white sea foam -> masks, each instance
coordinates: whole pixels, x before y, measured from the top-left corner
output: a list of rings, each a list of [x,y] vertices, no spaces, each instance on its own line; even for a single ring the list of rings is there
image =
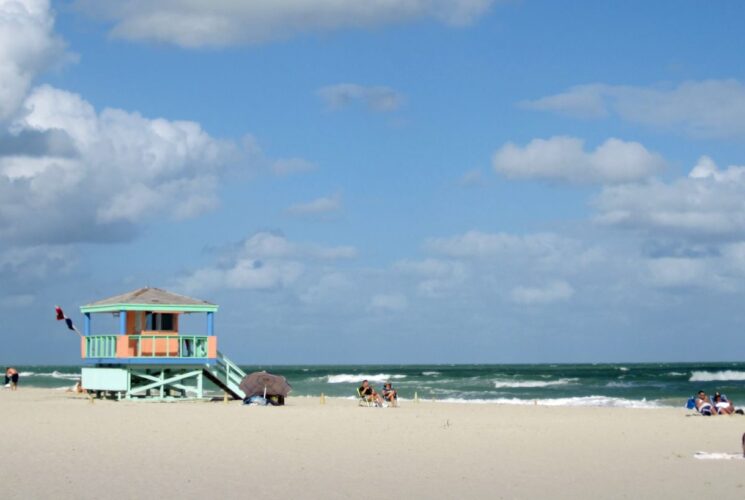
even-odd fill
[[[589,396],[585,397],[552,398],[544,399],[527,399],[509,398],[487,399],[472,399],[452,398],[437,400],[437,402],[446,403],[483,404],[516,405],[559,406],[576,407],[611,407],[620,408],[651,409],[660,408],[663,406],[654,401],[640,400],[633,400],[622,398],[616,398],[604,396]]]
[[[608,382],[605,386],[605,387],[612,388],[629,388],[634,386],[635,385],[631,382]]]
[[[693,371],[689,380],[691,382],[723,381],[745,381],[745,371],[725,370],[723,371],[710,372],[708,371]]]
[[[331,375],[327,376],[327,382],[332,384],[339,383],[360,383],[364,380],[367,380],[371,382],[385,382],[389,380],[406,378],[407,375],[378,373],[380,374],[345,374]]]
[[[740,460],[744,458],[743,455],[744,454],[736,453],[697,452],[694,454],[694,458],[704,460]]]
[[[80,373],[63,373],[55,370],[54,372],[48,373],[24,372],[19,373],[21,376],[34,377],[46,377],[50,378],[72,380],[76,380],[80,378]]]
[[[432,376],[441,374],[441,372],[435,371],[426,371],[422,372],[423,377],[424,376]]]
[[[619,366],[619,370],[625,372],[629,371],[629,368],[627,367],[622,367],[624,366],[620,367]]]
[[[522,381],[506,379],[500,379],[493,381],[495,388],[537,388],[553,386],[567,385],[575,382],[579,379],[573,378],[562,378],[562,379],[550,381],[542,381],[530,380]]]
[[[682,376],[687,374],[682,372],[677,372],[673,371],[672,372],[668,372],[667,375],[672,376]]]

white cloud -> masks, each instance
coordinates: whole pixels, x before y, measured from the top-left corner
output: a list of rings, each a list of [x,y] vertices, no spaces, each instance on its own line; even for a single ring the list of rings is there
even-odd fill
[[[662,157],[649,151],[637,142],[627,142],[613,138],[607,140],[591,152],[584,151],[584,141],[571,137],[557,136],[547,139],[534,139],[523,148],[512,143],[507,143],[493,155],[493,166],[496,171],[508,177],[529,179],[531,178],[555,180],[576,183],[604,183],[609,184],[630,182],[645,179],[664,168],[665,162]]]
[[[38,156],[23,154],[0,157],[0,238],[12,241],[102,241],[130,238],[135,224],[163,216],[177,218],[192,217],[217,205],[216,189],[219,175],[239,157],[237,147],[232,143],[211,138],[196,122],[144,118],[137,113],[108,108],[99,113],[79,95],[44,85],[35,89],[26,99],[18,117],[11,125],[11,131],[18,136],[28,131],[36,133],[62,132],[69,142],[73,155],[68,152],[61,156],[47,151]]]
[[[668,86],[651,87],[593,84],[575,86],[562,93],[521,103],[525,107],[536,110],[557,112],[573,116],[588,118],[599,118],[615,114],[627,121],[665,129],[678,128],[695,137],[745,137],[745,86],[735,79],[721,80],[687,81],[674,87]]]
[[[730,288],[725,279],[718,275],[713,259],[698,258],[664,257],[656,259],[646,259],[644,268],[647,273],[641,278],[653,286],[664,288],[674,288],[705,287],[726,289]]]
[[[205,2],[182,0],[77,0],[77,8],[85,13],[113,21],[112,35],[121,38],[171,43],[185,47],[222,46],[237,44],[252,44],[287,38],[300,34],[396,24],[423,18],[433,18],[450,25],[458,26],[468,24],[486,12],[494,0],[370,0],[362,2],[355,0],[318,0],[311,2],[292,0],[254,1],[216,0]]]
[[[274,174],[280,176],[287,176],[299,173],[309,172],[314,170],[318,167],[313,163],[301,158],[283,158],[275,161],[272,165],[271,169]]]
[[[709,157],[702,157],[686,178],[677,179],[669,183],[655,181],[645,184],[610,187],[604,189],[594,201],[598,213],[596,220],[602,224],[645,231],[656,236],[669,236],[699,239],[728,239],[745,237],[745,166],[731,166],[721,171]]]
[[[399,312],[405,310],[408,306],[408,301],[405,295],[398,293],[386,293],[382,294],[377,294],[372,297],[370,303],[370,309],[378,311]]]
[[[346,108],[356,103],[363,104],[368,110],[379,112],[387,112],[394,111],[401,107],[404,101],[403,96],[398,92],[388,87],[380,86],[364,86],[356,84],[346,83],[342,83],[323,87],[318,90],[317,94],[324,102],[329,109],[334,110],[338,110]]]
[[[341,196],[337,195],[326,197],[321,197],[305,203],[301,203],[293,205],[287,208],[286,212],[291,215],[303,216],[326,215],[341,210],[342,206]]]
[[[326,260],[348,259],[356,257],[357,251],[353,246],[325,246],[309,243],[295,243],[290,241],[284,236],[268,232],[259,232],[244,240],[239,251],[247,255],[262,259],[269,258],[308,258]]]
[[[314,305],[327,304],[337,308],[348,300],[355,290],[355,284],[350,278],[343,274],[338,272],[331,272],[320,277],[316,283],[311,285],[304,291],[299,294],[300,299],[305,303]]]
[[[537,305],[569,300],[574,294],[574,290],[568,283],[561,281],[556,281],[546,284],[545,286],[533,287],[519,286],[514,288],[510,293],[510,297],[514,302],[525,305]]]
[[[464,173],[459,180],[459,184],[464,187],[478,186],[483,184],[483,177],[481,169],[473,169]]]
[[[35,77],[53,64],[70,57],[64,53],[65,44],[53,33],[54,19],[50,9],[48,0],[0,0],[0,122],[11,117],[22,103]]]
[[[407,260],[401,260],[394,265],[394,269],[399,273],[415,276],[419,281],[416,287],[420,293],[426,296],[439,296],[455,289],[463,283],[468,276],[468,272],[465,265],[458,261],[428,258],[426,259],[417,261]]]
[[[289,241],[286,237],[268,232],[261,232],[248,237],[238,245],[230,249],[214,264],[191,272],[177,282],[176,287],[187,292],[200,292],[224,288],[254,290],[265,290],[286,288],[296,283],[308,267],[308,261],[317,260],[329,261],[353,258],[356,254],[356,250],[349,246],[330,247],[309,243],[297,243]]]
[[[68,246],[57,246],[44,245],[40,246],[0,248],[0,306],[11,307],[25,307],[32,304],[44,284],[51,281],[60,282],[66,279],[77,263],[77,256]]]
[[[13,295],[0,296],[0,308],[15,309],[20,308],[27,307],[31,305],[35,302],[35,295],[31,294],[11,294]]]
[[[507,233],[491,233],[472,230],[462,234],[444,238],[431,238],[425,241],[425,248],[430,251],[439,254],[457,258],[484,258],[482,259],[513,257],[521,256],[546,262],[560,260],[569,255],[580,256],[583,251],[579,242],[551,233],[538,233],[523,235],[518,235]]]

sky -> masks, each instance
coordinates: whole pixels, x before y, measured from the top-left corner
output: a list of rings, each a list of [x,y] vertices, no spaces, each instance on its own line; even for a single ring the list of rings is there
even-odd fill
[[[160,287],[220,304],[215,324],[219,348],[234,361],[251,364],[488,363],[700,361],[741,360],[745,357],[745,60],[742,2],[657,1],[439,0],[192,1],[184,0],[0,0],[0,363],[72,364],[79,362],[79,340],[53,319],[56,304],[81,324],[80,305],[145,286]],[[112,317],[93,317],[94,334],[116,331]],[[185,321],[190,334],[207,331],[203,316]]]

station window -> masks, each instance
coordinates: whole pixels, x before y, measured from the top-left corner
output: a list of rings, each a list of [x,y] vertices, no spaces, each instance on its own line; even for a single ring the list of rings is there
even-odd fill
[[[148,322],[150,326],[152,331],[173,331],[175,322],[174,319],[174,314],[168,313],[151,313],[148,318]]]

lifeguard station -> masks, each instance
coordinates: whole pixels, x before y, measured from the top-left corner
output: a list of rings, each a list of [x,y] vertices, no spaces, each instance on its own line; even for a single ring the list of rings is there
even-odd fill
[[[81,340],[81,353],[83,361],[82,384],[85,389],[99,393],[113,393],[119,398],[134,399],[203,398],[205,378],[237,400],[245,397],[239,385],[245,373],[218,350],[214,327],[214,315],[218,309],[218,305],[156,288],[146,287],[85,305],[79,308],[84,315],[84,334]],[[180,319],[184,314],[206,314],[205,334],[183,333],[179,327]],[[119,317],[118,333],[93,334],[93,317],[100,314],[112,314]]]

